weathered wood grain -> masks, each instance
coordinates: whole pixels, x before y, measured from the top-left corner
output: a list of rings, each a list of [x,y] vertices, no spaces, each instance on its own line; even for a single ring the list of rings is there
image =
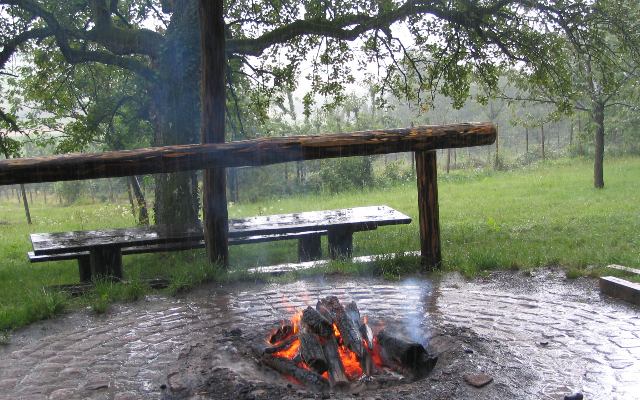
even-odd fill
[[[411,222],[411,218],[387,206],[369,206],[344,209],[261,216],[229,220],[229,238],[257,237],[254,235],[275,235],[300,232],[316,234],[318,227],[328,228],[337,227],[351,227],[355,230],[369,230],[384,225],[407,224]],[[96,247],[107,246],[131,247],[158,244],[202,241],[204,236],[202,228],[190,226],[181,227],[177,226],[166,227],[162,226],[138,226],[140,227],[81,231],[30,234],[34,256],[70,253],[89,250]]]
[[[496,127],[490,123],[462,123],[458,124],[356,132],[330,135],[275,137],[225,143],[183,145],[99,153],[84,153],[32,158],[17,158],[0,161],[0,185],[87,179],[148,174],[223,167],[256,166],[292,161],[381,154],[474,146],[492,144],[496,137]]]
[[[441,248],[439,218],[439,211],[437,181],[437,174],[436,155],[435,151],[429,151],[427,152],[416,152],[415,155],[417,182],[420,237],[422,262],[424,266],[430,269],[437,268],[441,262]]]

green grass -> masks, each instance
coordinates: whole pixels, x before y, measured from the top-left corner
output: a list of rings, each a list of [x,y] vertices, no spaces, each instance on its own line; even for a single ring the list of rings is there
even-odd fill
[[[640,159],[636,158],[606,159],[605,168],[605,189],[597,190],[592,187],[592,167],[588,160],[562,159],[509,172],[458,171],[439,175],[440,217],[442,234],[443,270],[456,270],[470,277],[495,269],[528,269],[550,265],[566,267],[569,277],[610,273],[601,268],[612,263],[640,267]],[[150,289],[139,283],[148,278],[164,277],[172,280],[168,293],[175,294],[185,291],[203,281],[243,279],[242,273],[232,277],[206,264],[203,250],[162,254],[128,256],[124,258],[126,285],[101,284],[90,294],[75,300],[42,288],[54,285],[77,282],[78,273],[75,261],[29,264],[25,254],[30,248],[28,233],[133,226],[135,222],[124,199],[121,204],[85,204],[66,207],[45,205],[39,200],[32,205],[33,226],[26,225],[22,208],[15,199],[7,201],[3,198],[0,205],[0,331],[19,327],[57,314],[67,307],[89,306],[97,312],[107,312],[111,301],[134,301]],[[386,204],[417,219],[416,189],[413,182],[388,188],[265,200],[258,203],[230,204],[229,211],[231,217]],[[377,230],[357,233],[354,237],[355,255],[393,253],[419,249],[418,227],[415,222],[409,225],[384,227]],[[230,247],[231,266],[239,268],[296,261],[296,242],[289,241]],[[392,279],[420,269],[416,258],[405,257],[398,260],[382,260],[364,272],[360,266],[342,262],[331,263],[323,272],[374,273]]]

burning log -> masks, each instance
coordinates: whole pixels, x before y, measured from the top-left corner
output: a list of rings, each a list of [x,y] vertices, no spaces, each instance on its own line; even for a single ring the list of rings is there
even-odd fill
[[[300,354],[303,361],[312,369],[320,374],[328,370],[327,362],[320,341],[316,335],[311,333],[302,333],[298,335],[300,342]]]
[[[412,342],[392,335],[383,330],[377,334],[376,338],[377,342],[380,347],[380,355],[382,360],[385,365],[399,372],[416,377],[421,377],[427,375],[434,368],[438,357],[429,355],[426,349],[420,344],[416,342]]]
[[[321,391],[327,391],[329,387],[327,380],[319,374],[313,371],[302,368],[296,365],[294,361],[269,354],[263,354],[260,360],[266,365],[283,374],[294,378],[303,384],[314,388]]]
[[[271,336],[269,340],[270,344],[274,344],[278,343],[294,334],[294,326],[288,323],[285,323],[274,332]]]
[[[270,354],[277,353],[286,349],[290,347],[298,339],[298,335],[292,335],[276,344],[272,346],[265,346],[259,349],[263,353]]]
[[[292,347],[298,339],[298,335],[295,334],[280,342],[272,346],[271,346],[266,342],[262,342],[254,343],[250,346],[253,352],[257,358],[261,358],[265,354],[271,355],[275,355]]]
[[[324,342],[322,346],[327,364],[328,370],[329,381],[332,388],[347,388],[349,385],[349,381],[345,373],[343,364],[341,362],[336,339],[332,336],[329,336]]]
[[[301,321],[309,331],[314,333],[321,337],[327,337],[332,335],[333,331],[330,320],[328,320],[316,310],[309,306],[303,312]]]
[[[362,327],[360,313],[356,303],[352,301],[345,306],[344,309],[349,322],[349,329],[352,329],[359,334],[359,341],[362,352],[358,354],[358,358],[363,372],[367,375],[373,374],[374,366],[372,358],[366,347],[371,343],[371,349],[373,345],[372,341],[368,342],[365,336],[362,335]],[[364,332],[373,334],[369,328],[369,332]],[[365,324],[363,325],[368,327],[369,327]]]
[[[319,300],[317,308],[328,311],[332,321],[336,324],[343,342],[347,348],[354,352],[359,356],[364,352],[364,347],[362,343],[362,337],[359,331],[359,321],[356,323],[348,316],[346,311],[336,296],[330,296],[323,299]]]
[[[360,331],[360,316],[359,311],[355,302],[349,303],[346,308],[342,306],[338,298],[334,296],[330,296],[318,301],[317,307],[318,311],[326,317],[328,314],[337,327],[343,342],[346,347],[355,353],[364,373],[371,376],[373,368],[373,363],[370,355],[366,349]]]
[[[340,390],[348,390],[351,383],[365,376],[372,376],[377,373],[373,360],[375,355],[377,366],[383,365],[411,378],[418,378],[427,375],[435,366],[437,358],[430,355],[422,345],[384,331],[374,336],[365,316],[363,319],[355,302],[342,305],[336,296],[329,296],[318,301],[315,309],[310,307],[294,315],[289,323],[283,323],[279,329],[271,331],[263,342],[251,345],[260,361],[285,375],[315,389],[322,390],[329,388]]]
[[[360,326],[360,332],[365,342],[368,349],[368,350],[372,351],[374,347],[373,336],[373,332],[365,320]]]

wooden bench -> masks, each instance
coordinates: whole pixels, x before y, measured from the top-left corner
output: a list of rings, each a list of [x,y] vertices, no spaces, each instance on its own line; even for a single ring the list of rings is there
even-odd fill
[[[36,262],[77,259],[79,267],[81,281],[90,281],[92,277],[109,276],[118,279],[122,279],[122,255],[194,249],[204,247],[204,235],[201,227],[178,227],[144,226],[132,228],[33,234],[30,236],[34,251],[28,253],[29,261]],[[321,235],[327,235],[330,258],[351,257],[353,244],[353,232],[371,230],[384,225],[407,224],[411,222],[411,218],[387,206],[371,206],[345,209],[262,216],[229,220],[229,244],[233,245],[281,240],[298,240],[298,261],[307,261],[320,259],[322,255],[321,246]]]

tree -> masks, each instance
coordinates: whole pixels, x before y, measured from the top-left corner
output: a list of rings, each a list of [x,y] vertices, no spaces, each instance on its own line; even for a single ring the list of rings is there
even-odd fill
[[[381,74],[374,76],[381,90],[394,90],[410,96],[425,91],[440,91],[460,104],[468,95],[471,78],[475,77],[489,86],[496,86],[499,67],[524,62],[539,76],[553,75],[559,67],[555,55],[561,50],[556,35],[550,34],[562,23],[575,30],[590,3],[585,0],[552,1],[506,0],[434,2],[385,0],[373,2],[360,0],[334,2],[290,0],[271,2],[240,0],[226,3],[227,86],[230,97],[238,91],[233,89],[240,77],[246,77],[252,87],[242,94],[257,100],[250,105],[255,112],[265,112],[271,99],[277,99],[296,86],[296,80],[307,59],[311,65],[311,91],[341,102],[345,97],[346,85],[362,74],[361,68],[352,68],[352,61],[377,64]],[[86,2],[39,0],[0,0],[1,70],[12,55],[21,52],[27,58],[37,51],[49,58],[59,57],[60,66],[91,64],[105,65],[135,77],[140,82],[138,98],[146,98],[150,112],[144,117],[153,127],[153,145],[162,145],[197,142],[199,127],[199,58],[198,3],[194,0],[93,0]],[[156,187],[156,221],[162,223],[194,221],[197,217],[197,183],[189,173],[158,176]],[[418,91],[405,83],[409,70],[418,77]],[[402,24],[411,38],[400,36],[394,27]],[[313,103],[313,95],[304,98],[307,112]]]
[[[594,186],[599,189],[604,187],[605,120],[610,108],[629,107],[638,110],[637,104],[628,102],[629,91],[628,86],[633,85],[640,79],[640,26],[638,22],[640,15],[640,7],[637,2],[629,2],[621,0],[597,0],[593,5],[589,13],[585,15],[583,28],[576,30],[563,22],[561,24],[566,42],[566,53],[565,62],[568,67],[569,79],[563,80],[570,85],[560,85],[532,73],[524,75],[528,81],[524,86],[527,93],[519,98],[530,101],[555,104],[559,111],[570,112],[574,109],[587,112],[594,126]]]

